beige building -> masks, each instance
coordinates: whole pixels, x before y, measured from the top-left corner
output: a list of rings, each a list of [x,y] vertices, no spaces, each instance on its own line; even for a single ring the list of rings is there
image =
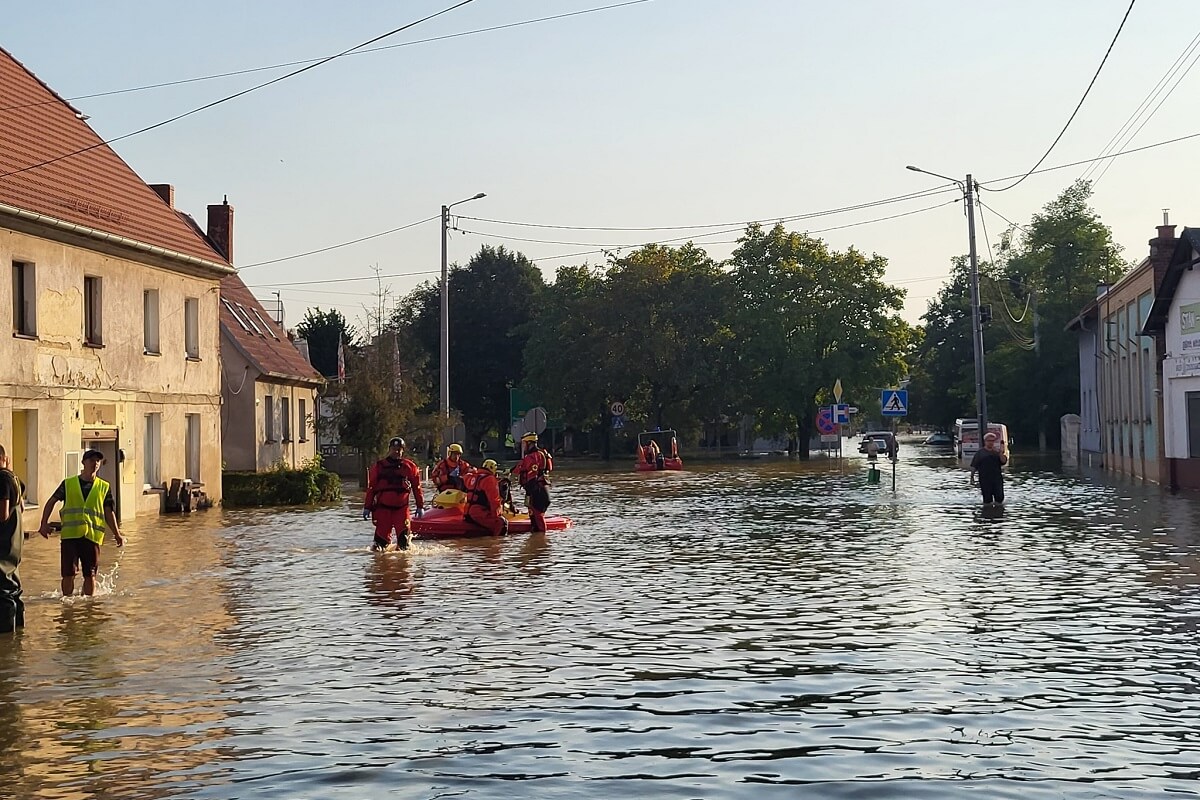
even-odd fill
[[[0,441],[11,453],[14,471],[26,481],[30,501],[42,504],[64,476],[78,473],[81,451],[94,447],[108,456],[101,474],[113,484],[121,518],[160,511],[165,487],[172,478],[190,478],[219,500],[221,467],[220,281],[234,272],[229,262],[189,218],[175,211],[169,186],[148,187],[85,122],[84,117],[7,53],[0,49],[0,86],[4,86],[3,136],[0,140],[0,262],[11,269],[11,280],[0,282],[0,308],[10,313],[12,335],[0,338]],[[36,523],[40,508],[29,509],[25,523]]]

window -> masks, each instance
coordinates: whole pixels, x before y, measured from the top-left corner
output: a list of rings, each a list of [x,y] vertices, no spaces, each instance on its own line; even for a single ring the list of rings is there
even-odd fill
[[[265,440],[270,443],[275,441],[274,410],[274,397],[270,395],[266,395],[264,401]]]
[[[291,430],[290,409],[290,398],[285,396],[280,398],[281,427],[282,441],[289,442],[292,440]]]
[[[161,425],[162,415],[158,413],[145,414],[145,425],[143,482],[146,487],[152,487],[156,488],[162,486],[161,471]]]
[[[264,319],[257,309],[252,309],[255,316],[259,324],[261,324],[263,330],[267,331],[274,339],[279,340],[279,338],[275,333],[273,325]]]
[[[237,308],[241,313],[246,321],[255,333],[265,338],[265,334],[259,329],[257,324],[243,305],[237,304]]]
[[[186,298],[185,303],[185,340],[186,354],[188,358],[196,359],[200,358],[199,345],[199,298]]]
[[[303,443],[307,441],[308,426],[306,410],[306,400],[301,397],[298,401],[297,423],[299,430],[299,442]]]
[[[148,289],[143,291],[144,349],[144,353],[156,355],[160,353],[159,334],[160,330],[159,321],[159,292],[155,289]]]
[[[100,277],[92,276],[85,276],[84,281],[84,343],[93,346],[103,346],[102,327],[102,282]]]
[[[15,335],[24,336],[36,336],[36,308],[35,304],[36,294],[35,267],[30,263],[14,261],[12,265],[13,269],[13,331]]]
[[[187,476],[194,484],[201,483],[200,458],[200,414],[186,414],[185,467],[187,471]]]
[[[222,302],[241,327],[247,332],[251,332],[251,329],[245,320],[241,316],[235,307],[228,300],[222,299]]]

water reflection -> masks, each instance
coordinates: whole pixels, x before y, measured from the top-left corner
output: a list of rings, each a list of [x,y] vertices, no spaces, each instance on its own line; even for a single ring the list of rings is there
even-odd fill
[[[1193,638],[1200,609],[1199,503],[1133,485],[1062,475],[1036,458],[1014,458],[1004,510],[985,510],[956,460],[911,449],[880,487],[867,485],[864,460],[698,464],[683,473],[569,472],[556,481],[556,507],[578,521],[572,531],[506,538],[418,543],[409,553],[368,554],[369,530],[344,510],[214,513],[165,520],[122,554],[114,594],[81,604],[53,597],[57,561],[50,547],[31,547],[22,570],[32,599],[26,633],[0,646],[0,765],[17,797],[606,797],[983,797],[1062,798],[1196,796],[1200,702]]]

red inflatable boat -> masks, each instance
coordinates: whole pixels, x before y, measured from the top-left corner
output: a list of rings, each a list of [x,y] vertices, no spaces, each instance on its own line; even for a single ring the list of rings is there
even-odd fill
[[[414,538],[433,539],[490,536],[489,532],[477,525],[464,519],[463,511],[458,507],[446,508],[433,507],[424,511],[423,516],[419,519],[412,519],[411,524]],[[528,514],[509,515],[509,535],[530,533],[531,528]],[[545,520],[548,531],[560,531],[572,527],[573,522],[570,518],[562,516],[547,516]]]
[[[683,463],[678,454],[676,430],[644,431],[638,435],[637,445],[637,458],[635,464],[635,471],[644,472],[668,470],[683,470]]]

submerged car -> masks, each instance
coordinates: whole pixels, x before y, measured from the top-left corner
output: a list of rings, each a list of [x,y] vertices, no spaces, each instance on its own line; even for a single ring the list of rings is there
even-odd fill
[[[877,452],[882,455],[898,451],[898,443],[892,433],[887,431],[872,431],[863,434],[858,448],[858,452],[863,453],[868,453],[868,442],[874,441],[876,446]]]
[[[922,443],[923,445],[934,446],[950,447],[954,445],[953,437],[949,433],[941,432],[930,434]]]

